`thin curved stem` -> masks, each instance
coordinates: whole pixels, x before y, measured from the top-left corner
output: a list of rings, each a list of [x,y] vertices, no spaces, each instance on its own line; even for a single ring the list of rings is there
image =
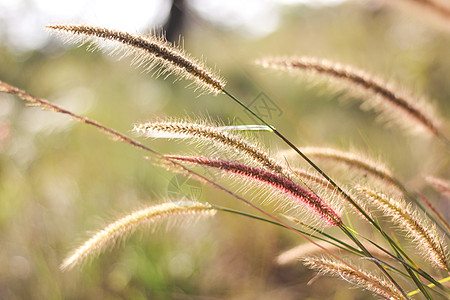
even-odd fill
[[[312,229],[316,232],[323,235],[328,238],[332,240],[332,241],[326,239],[322,237],[294,228],[297,231],[303,234],[314,238],[328,243],[343,250],[344,250],[356,255],[360,255],[363,253],[356,248],[342,241],[323,232],[321,232],[313,228]],[[281,224],[274,221],[270,220],[254,215],[244,212],[224,207],[219,206],[214,204],[211,204],[213,208],[221,211],[235,214],[247,217],[279,226],[285,228],[287,228]]]

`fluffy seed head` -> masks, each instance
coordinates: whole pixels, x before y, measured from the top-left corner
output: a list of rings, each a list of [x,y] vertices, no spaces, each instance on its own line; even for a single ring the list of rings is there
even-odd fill
[[[257,182],[261,182],[268,185],[282,193],[291,197],[299,204],[306,206],[330,226],[340,226],[342,223],[340,216],[317,196],[303,188],[291,180],[287,178],[262,169],[249,166],[236,162],[201,157],[179,156],[166,156],[167,158],[214,168],[227,172],[243,176],[251,179]]]
[[[64,260],[60,267],[63,270],[67,270],[85,261],[89,258],[103,251],[107,246],[112,245],[117,241],[131,234],[139,227],[150,224],[170,216],[179,218],[184,215],[201,216],[211,216],[215,214],[216,210],[211,207],[211,205],[188,201],[182,201],[178,202],[170,202],[148,207],[144,209],[138,210],[110,224],[103,229],[99,231],[83,244],[72,252],[73,253]]]
[[[200,142],[211,142],[227,149],[231,149],[240,155],[243,155],[260,166],[279,174],[290,176],[290,171],[270,157],[268,153],[263,150],[263,148],[245,139],[238,134],[231,133],[230,130],[219,127],[202,124],[187,122],[151,122],[135,125],[134,131],[150,137],[193,138]]]
[[[361,187],[356,188],[366,195],[369,200],[379,208],[383,210],[386,215],[392,217],[393,221],[409,234],[407,235],[420,245],[418,250],[421,251],[424,257],[440,268],[449,271],[448,262],[448,256],[445,245],[442,244],[443,239],[438,238],[435,228],[428,225],[423,217],[419,216],[416,210],[406,204],[403,200],[390,198],[383,194]]]
[[[437,136],[442,136],[440,129],[440,122],[431,105],[427,101],[414,99],[407,93],[401,93],[394,87],[382,80],[362,70],[346,65],[312,57],[277,57],[273,58],[264,58],[255,62],[263,67],[287,71],[293,71],[310,72],[324,76],[347,86],[351,90],[355,91],[359,94],[369,96],[361,99],[363,102],[362,109],[372,109],[381,113],[381,118],[396,124],[410,131],[427,132]]]
[[[115,41],[120,43],[125,47],[117,48],[112,53],[123,51],[122,57],[129,56],[133,57],[132,63],[139,66],[143,66],[149,71],[159,65],[161,68],[158,72],[160,76],[167,73],[166,77],[172,73],[181,78],[186,78],[194,81],[204,92],[208,92],[216,94],[222,93],[226,83],[225,81],[204,66],[204,64],[193,59],[181,49],[172,45],[160,36],[143,36],[104,28],[85,25],[50,25],[46,28],[62,33],[68,33],[72,34],[71,39],[77,36],[82,38],[81,40],[82,44],[89,42],[95,42],[97,46],[102,47],[103,45],[99,44],[100,40],[107,41]]]
[[[345,264],[325,258],[308,257],[304,259],[305,265],[311,269],[319,271],[320,273],[342,278],[348,281],[361,286],[371,292],[386,299],[394,300],[403,299],[401,300],[407,299],[395,286],[374,274],[360,268],[358,268],[358,273]]]

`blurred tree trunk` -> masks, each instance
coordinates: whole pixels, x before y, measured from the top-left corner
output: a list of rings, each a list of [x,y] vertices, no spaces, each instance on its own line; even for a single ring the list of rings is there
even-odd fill
[[[185,0],[172,0],[172,4],[170,12],[169,17],[165,25],[163,26],[166,33],[167,40],[171,42],[178,42],[179,37],[183,33],[185,26],[186,20],[185,7],[186,5]]]

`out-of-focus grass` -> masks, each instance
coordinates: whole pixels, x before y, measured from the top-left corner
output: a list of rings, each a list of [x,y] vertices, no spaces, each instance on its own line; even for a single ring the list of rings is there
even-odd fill
[[[84,268],[62,273],[57,266],[71,249],[89,235],[85,232],[98,229],[107,222],[139,206],[160,202],[167,194],[169,182],[175,175],[153,166],[142,158],[144,153],[125,145],[113,142],[95,130],[52,113],[26,107],[15,97],[0,95],[0,299],[224,299],[366,299],[371,296],[334,279],[322,279],[308,287],[306,283],[314,275],[300,265],[289,267],[276,267],[273,259],[279,252],[302,241],[281,229],[238,217],[222,214],[187,228],[176,228],[151,234],[145,232],[134,235],[126,244],[102,255]],[[411,15],[385,10],[370,10],[356,3],[338,7],[317,9],[302,7],[286,11],[282,26],[270,36],[256,40],[204,26],[194,25],[185,37],[186,50],[196,56],[206,55],[208,62],[217,65],[228,80],[228,89],[249,103],[262,91],[281,108],[281,116],[274,116],[270,121],[300,146],[323,145],[347,148],[353,146],[383,157],[407,184],[416,187],[424,185],[422,177],[428,172],[449,178],[449,157],[436,142],[418,137],[405,136],[396,128],[388,129],[374,122],[375,114],[361,112],[355,104],[340,105],[336,100],[346,98],[320,84],[300,81],[288,76],[280,76],[253,66],[250,61],[265,55],[292,54],[321,56],[356,65],[396,81],[436,100],[441,116],[450,116],[448,75],[450,71],[450,36],[414,19]],[[211,118],[228,124],[237,118],[245,122],[252,122],[242,110],[223,96],[197,96],[193,91],[184,88],[185,82],[156,79],[129,66],[127,61],[118,62],[99,53],[87,53],[84,48],[63,49],[52,43],[45,50],[17,55],[6,45],[0,46],[0,78],[39,96],[97,120],[122,132],[129,132],[133,123],[163,116]],[[175,142],[147,140],[148,144],[164,153],[192,153],[194,148]],[[201,200],[213,200],[226,206],[245,208],[218,191],[203,186]],[[275,151],[285,147],[268,134],[261,134],[261,138]],[[442,211],[447,207],[428,189],[427,194]]]

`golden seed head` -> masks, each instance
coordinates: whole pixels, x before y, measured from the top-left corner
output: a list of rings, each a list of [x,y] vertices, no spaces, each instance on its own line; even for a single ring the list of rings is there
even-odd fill
[[[384,214],[391,217],[395,223],[401,227],[407,233],[410,238],[420,245],[419,249],[423,256],[437,266],[449,272],[448,261],[448,254],[445,247],[440,241],[444,239],[439,238],[434,227],[429,225],[427,220],[418,214],[417,210],[408,205],[401,199],[394,199],[385,195],[363,187],[358,187],[356,188],[366,195],[369,200],[384,212]]]
[[[380,113],[380,119],[397,125],[413,132],[427,132],[437,136],[442,136],[440,121],[435,111],[429,102],[422,98],[418,99],[410,95],[411,93],[401,91],[391,84],[363,70],[351,66],[333,62],[325,59],[320,59],[313,57],[267,57],[255,62],[265,68],[269,68],[283,71],[298,72],[307,72],[323,76],[337,83],[336,86],[340,88],[343,86],[347,89],[358,94],[362,94],[361,100],[363,109],[372,109]]]
[[[225,80],[216,75],[202,63],[192,58],[182,49],[173,45],[165,40],[164,36],[145,36],[118,31],[105,28],[85,25],[48,25],[47,28],[62,33],[69,33],[73,35],[69,39],[77,39],[73,36],[82,36],[81,43],[92,42],[101,47],[102,45],[99,40],[108,41],[115,41],[122,44],[124,48],[117,48],[111,52],[114,53],[124,51],[121,57],[130,56],[134,57],[132,63],[139,66],[144,66],[147,71],[151,71],[156,67],[160,67],[157,72],[158,76],[165,74],[166,77],[173,74],[182,78],[193,80],[197,86],[205,92],[216,94],[222,93],[226,83]]]
[[[176,121],[162,121],[160,122],[151,122],[135,125],[134,131],[149,137],[182,138],[192,138],[197,140],[201,143],[207,143],[211,142],[224,148],[231,149],[240,155],[244,156],[256,164],[274,172],[289,177],[293,174],[285,167],[272,158],[262,147],[238,134],[233,133],[220,127],[190,122]]]
[[[359,267],[356,270],[341,262],[336,261],[326,258],[308,257],[304,259],[305,266],[318,271],[322,274],[327,274],[336,277],[344,278],[346,280],[352,283],[362,286],[369,291],[386,299],[395,300],[404,300],[408,299],[391,283],[370,272]]]
[[[67,270],[85,261],[89,258],[101,252],[110,245],[114,245],[119,240],[134,232],[137,228],[171,216],[175,218],[185,215],[202,216],[209,216],[214,215],[217,211],[210,206],[212,205],[189,201],[181,201],[177,202],[170,202],[148,207],[140,210],[135,211],[115,221],[96,233],[81,246],[74,250],[72,254],[64,260],[60,267],[63,270]]]

